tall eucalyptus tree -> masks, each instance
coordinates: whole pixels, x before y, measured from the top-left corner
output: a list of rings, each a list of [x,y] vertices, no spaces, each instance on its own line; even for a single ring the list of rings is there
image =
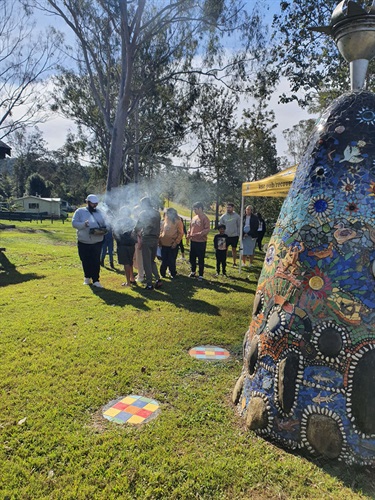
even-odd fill
[[[86,76],[92,98],[109,138],[107,191],[120,185],[126,142],[131,140],[128,130],[129,117],[153,85],[173,84],[176,88],[192,82],[192,73],[208,75],[212,79],[225,79],[228,85],[238,86],[241,81],[247,81],[249,66],[259,58],[259,50],[256,55],[254,48],[264,44],[263,32],[256,0],[250,3],[254,9],[252,13],[246,11],[242,2],[235,0],[140,0],[136,2],[127,0],[28,0],[31,4],[59,17],[74,32],[78,49],[76,56],[78,75]],[[235,47],[225,51],[230,35],[234,35]]]

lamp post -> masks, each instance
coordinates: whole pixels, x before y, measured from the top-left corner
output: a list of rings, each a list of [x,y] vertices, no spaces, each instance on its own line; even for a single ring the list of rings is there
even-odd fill
[[[350,65],[350,78],[352,90],[359,90],[364,88],[369,61],[375,57],[375,0],[370,7],[364,9],[355,2],[344,0],[337,5],[332,14],[329,26],[324,26],[313,28],[311,30],[325,33],[333,37],[341,54]]]

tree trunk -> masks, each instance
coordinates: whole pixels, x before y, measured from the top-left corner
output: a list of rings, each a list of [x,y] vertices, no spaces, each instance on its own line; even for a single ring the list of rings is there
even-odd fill
[[[216,201],[215,218],[215,228],[216,230],[218,226],[219,216],[219,204],[220,200],[219,191],[219,182],[217,182],[216,189]]]
[[[139,130],[139,107],[138,102],[137,102],[135,110],[135,136],[134,157],[134,183],[138,185],[139,179],[139,135],[140,137]]]

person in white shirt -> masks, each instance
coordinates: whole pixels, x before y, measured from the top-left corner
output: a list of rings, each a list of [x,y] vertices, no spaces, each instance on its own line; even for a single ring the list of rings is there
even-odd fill
[[[219,224],[223,224],[226,226],[227,242],[227,252],[230,246],[232,249],[233,267],[237,266],[236,259],[237,261],[237,247],[240,235],[241,221],[240,215],[234,211],[234,203],[228,202],[226,206],[227,212],[220,217]]]
[[[91,194],[86,197],[87,206],[79,208],[75,211],[72,220],[72,225],[77,231],[77,238],[78,252],[84,273],[84,285],[89,285],[91,280],[94,287],[102,288],[100,281],[100,260],[103,238],[107,231],[104,215],[97,207],[99,200],[96,195]]]

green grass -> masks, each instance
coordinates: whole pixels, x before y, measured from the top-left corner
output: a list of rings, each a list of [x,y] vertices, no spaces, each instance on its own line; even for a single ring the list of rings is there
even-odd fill
[[[187,208],[184,206],[174,202],[165,200],[165,208],[172,207],[176,209],[181,216],[190,218],[195,215],[190,208]],[[208,217],[211,221],[215,220],[215,213],[213,209],[211,208],[207,208],[209,209],[205,209],[205,212]]]
[[[224,281],[213,277],[215,271],[211,234],[207,262],[206,281],[202,283],[187,278],[188,266],[179,260],[179,277],[174,282],[166,279],[161,291],[147,292],[140,287],[130,290],[120,287],[124,277],[120,271],[102,270],[103,291],[82,286],[82,272],[75,245],[75,233],[69,223],[16,223],[16,229],[0,230],[0,246],[7,249],[0,261],[5,270],[0,271],[0,433],[0,499],[176,499],[371,498],[375,490],[371,471],[313,460],[283,450],[247,431],[231,403],[231,392],[242,367],[242,340],[248,325],[257,276],[250,280],[229,267],[232,278]],[[140,427],[110,423],[102,417],[102,407],[112,400],[132,393],[155,398],[161,405],[160,416]],[[212,343],[226,348],[233,354],[228,361],[213,363],[195,360],[188,355],[190,347]],[[262,263],[259,254],[255,262],[259,274]]]

